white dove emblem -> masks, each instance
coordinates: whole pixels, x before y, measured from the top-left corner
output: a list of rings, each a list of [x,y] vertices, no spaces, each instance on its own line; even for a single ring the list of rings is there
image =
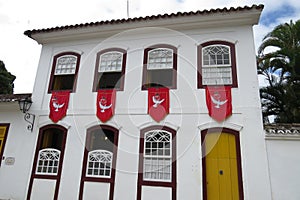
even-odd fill
[[[154,95],[152,98],[153,103],[154,103],[153,107],[155,107],[155,108],[165,100],[165,99],[160,100],[159,95]]]
[[[63,107],[65,103],[61,104],[58,104],[58,103],[54,101],[53,104],[54,109],[55,107],[55,112],[58,112],[60,107],[61,109]]]
[[[106,111],[105,110],[109,109],[112,105],[111,103],[109,106],[106,106],[106,101],[103,97],[99,102],[99,107],[100,105],[101,111],[102,113]],[[104,104],[101,103],[104,102]]]
[[[225,104],[228,100],[227,99],[223,101],[218,100],[220,99],[217,100],[212,97],[214,96],[211,96],[212,101],[215,105],[216,106],[214,107],[219,109],[221,104],[222,105]]]

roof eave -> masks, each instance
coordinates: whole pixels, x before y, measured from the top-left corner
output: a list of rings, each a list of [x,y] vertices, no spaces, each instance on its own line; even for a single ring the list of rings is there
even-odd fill
[[[25,32],[24,34],[38,42],[40,44],[46,44],[64,41],[64,42],[68,41],[84,39],[104,37],[110,36],[131,29],[153,27],[167,28],[175,30],[181,30],[205,28],[216,27],[235,26],[248,25],[250,26],[258,24],[263,7],[264,6],[260,6],[255,9],[250,9],[227,12],[219,12],[217,9],[216,12],[206,12],[199,14],[174,16],[169,14],[167,17],[149,18],[140,18],[130,19],[123,21],[121,20],[108,23],[94,23],[71,26],[60,27],[38,31],[33,31]]]

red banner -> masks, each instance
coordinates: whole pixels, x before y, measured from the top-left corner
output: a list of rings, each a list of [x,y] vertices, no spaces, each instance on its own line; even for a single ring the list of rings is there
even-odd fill
[[[210,116],[215,120],[220,122],[224,120],[232,114],[232,104],[231,91],[231,87],[229,86],[209,86],[207,87],[206,88],[206,102],[209,113]]]
[[[149,88],[148,91],[148,113],[154,120],[158,122],[162,120],[169,112],[169,88]]]
[[[68,107],[70,92],[71,91],[55,91],[57,92],[52,92],[52,94],[49,105],[50,109],[50,111],[49,118],[55,123],[62,119],[66,114]]]
[[[97,108],[97,112],[96,114],[99,119],[103,122],[105,122],[107,121],[114,115],[115,105],[116,91],[114,90],[98,90],[96,106]]]

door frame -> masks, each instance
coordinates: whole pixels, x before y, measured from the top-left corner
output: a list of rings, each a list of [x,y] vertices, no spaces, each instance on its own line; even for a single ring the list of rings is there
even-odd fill
[[[63,164],[64,159],[65,149],[68,131],[68,129],[60,125],[54,124],[49,124],[44,126],[39,129],[38,139],[37,140],[33,163],[31,173],[29,184],[27,192],[27,200],[30,200],[31,198],[32,191],[33,187],[33,183],[35,179],[43,179],[54,180],[56,181],[55,185],[54,198],[52,199],[57,200],[58,198],[59,190]],[[57,175],[44,175],[36,174],[37,160],[38,162],[38,156],[42,141],[43,137],[44,131],[48,129],[53,129],[51,128],[61,130],[63,134],[62,146],[61,149],[61,154],[60,154],[58,171]]]
[[[0,123],[1,128],[2,127],[3,127],[7,128],[5,130],[4,137],[2,143],[2,147],[0,149],[0,166],[1,168],[2,161],[4,157],[3,158],[5,147],[6,142],[8,135],[8,133],[10,125],[9,123]]]
[[[215,127],[213,128],[209,128],[201,131],[202,157],[202,172],[203,196],[203,200],[207,200],[207,188],[206,184],[207,180],[206,173],[206,153],[204,141],[205,141],[205,137],[207,134],[219,132],[220,133],[225,133],[234,135],[235,137],[237,163],[238,177],[238,185],[239,195],[239,199],[242,200],[244,199],[243,187],[242,170],[241,159],[240,140],[240,133],[237,131],[231,129],[220,127]]]
[[[109,188],[109,200],[113,200],[114,196],[115,182],[116,170],[117,154],[118,150],[119,130],[116,128],[109,125],[96,125],[91,127],[86,130],[85,141],[84,152],[82,166],[81,178],[80,182],[79,195],[78,199],[81,200],[85,197],[83,196],[84,190],[84,183],[86,182],[90,182],[107,183],[110,185]],[[87,177],[86,175],[86,171],[88,158],[88,154],[89,152],[86,147],[87,147],[89,142],[90,142],[89,138],[92,131],[97,130],[101,130],[99,129],[107,130],[113,132],[114,136],[113,151],[113,158],[111,172],[111,177],[109,178],[91,177]]]

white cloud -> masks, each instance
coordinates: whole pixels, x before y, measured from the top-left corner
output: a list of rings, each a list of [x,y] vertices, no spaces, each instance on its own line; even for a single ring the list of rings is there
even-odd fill
[[[1,46],[0,51],[0,60],[4,61],[7,68],[10,72],[17,76],[15,83],[15,93],[32,92],[36,70],[38,63],[41,46],[23,34],[25,30],[37,29],[83,23],[100,21],[114,19],[127,18],[127,0],[89,0],[85,1],[79,0],[54,0],[50,1],[32,0],[0,0],[0,21],[1,33],[0,42]],[[129,0],[129,17],[135,17],[168,13],[185,12],[215,8],[234,7],[256,4],[264,4],[265,6],[263,13],[269,13],[275,10],[279,10],[284,4],[289,4],[295,9],[294,16],[279,18],[273,23],[265,25],[260,24],[254,27],[255,39],[256,48],[261,43],[262,37],[280,23],[289,22],[290,19],[296,20],[300,18],[300,4],[299,0],[288,0],[284,1],[280,0],[212,0],[208,1],[200,0]]]

